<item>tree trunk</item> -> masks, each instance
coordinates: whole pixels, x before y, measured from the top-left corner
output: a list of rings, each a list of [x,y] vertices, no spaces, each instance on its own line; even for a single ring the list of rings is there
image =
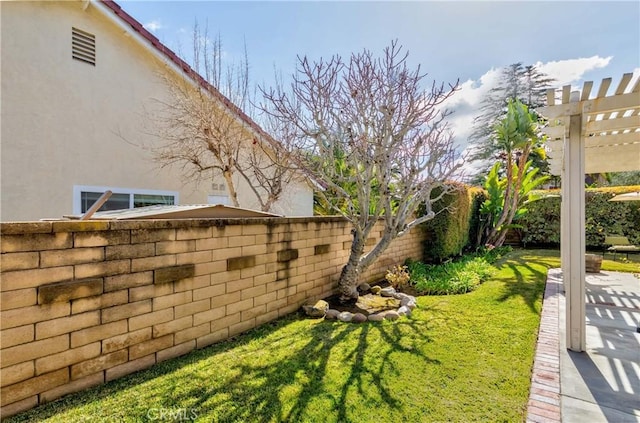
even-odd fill
[[[487,241],[490,244],[496,247],[500,247],[504,244],[508,230],[503,227],[511,224],[519,207],[520,197],[520,192],[522,187],[522,183],[525,171],[525,165],[530,152],[530,147],[525,147],[517,164],[518,173],[514,176],[511,171],[511,178],[514,183],[508,183],[508,185],[513,191],[505,197],[505,202],[502,215],[500,221],[493,229]],[[502,230],[497,230],[498,226],[502,226]],[[509,202],[507,202],[507,197],[509,197]]]
[[[237,191],[235,190],[235,186],[233,181],[231,172],[227,171],[224,171],[223,174],[224,179],[225,179],[231,202],[234,207],[240,207],[240,206],[237,195]]]
[[[500,233],[499,228],[510,222],[506,222],[509,212],[509,208],[511,205],[511,200],[513,193],[513,180],[512,157],[511,152],[507,152],[506,175],[507,182],[505,186],[505,194],[502,212],[497,220],[493,225],[487,238],[487,243],[496,246],[500,245],[495,245],[498,240]]]
[[[340,294],[340,302],[348,302],[357,300],[359,295],[357,290],[361,269],[361,258],[363,254],[365,241],[364,237],[355,231],[348,261],[342,269],[338,282],[338,286]]]

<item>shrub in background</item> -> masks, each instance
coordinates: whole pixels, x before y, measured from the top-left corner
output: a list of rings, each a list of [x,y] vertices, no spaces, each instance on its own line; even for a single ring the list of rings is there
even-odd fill
[[[480,212],[482,205],[487,199],[487,194],[485,190],[479,187],[471,187],[469,189],[471,197],[471,206],[469,224],[468,249],[474,251],[482,245],[483,234],[486,227],[485,219]]]
[[[628,187],[612,187],[610,188],[588,189],[586,193],[585,220],[585,232],[586,238],[585,242],[588,247],[601,249],[604,245],[605,235],[616,234],[627,236],[630,242],[636,244],[640,242],[640,220],[638,210],[640,206],[639,201],[619,202],[614,202],[608,201],[617,194],[629,192]],[[630,191],[640,191],[640,186],[637,186]]]
[[[472,196],[470,188],[466,184],[454,183],[456,189],[445,196],[439,201],[433,205],[436,216],[431,220],[425,223],[423,227],[427,233],[427,239],[424,244],[424,260],[440,262],[448,257],[460,255],[469,242],[469,234],[471,215]],[[434,191],[433,195],[437,196],[440,192]]]
[[[640,243],[640,201],[614,202],[608,201],[618,194],[636,191],[640,191],[640,186],[627,186],[625,187],[611,187],[591,189],[586,189],[585,212],[585,240],[587,248],[599,250],[603,248],[605,235],[615,234],[624,235],[634,244]],[[525,245],[560,245],[560,215],[561,203],[559,190],[553,190],[544,192],[551,195],[528,206],[529,213],[521,218],[518,223],[522,226],[522,240]]]
[[[532,204],[528,208],[529,212],[520,219],[519,223],[521,226],[520,231],[522,239],[523,245],[554,246],[558,246],[560,242],[560,209],[561,199],[558,191],[547,196]]]

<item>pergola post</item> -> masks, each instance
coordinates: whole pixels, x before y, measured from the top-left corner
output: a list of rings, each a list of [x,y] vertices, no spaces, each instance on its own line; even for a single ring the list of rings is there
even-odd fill
[[[570,116],[568,139],[565,144],[562,178],[561,229],[562,233],[561,246],[561,255],[566,301],[567,348],[574,351],[584,351],[586,346],[585,299],[585,203],[584,170],[585,164],[584,143],[582,135],[582,114]]]

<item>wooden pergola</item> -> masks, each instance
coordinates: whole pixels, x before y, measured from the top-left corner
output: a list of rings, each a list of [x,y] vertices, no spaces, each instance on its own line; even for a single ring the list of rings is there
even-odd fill
[[[571,86],[565,86],[560,90],[547,90],[547,105],[538,112],[549,120],[549,125],[543,130],[548,137],[548,151],[551,173],[561,176],[562,186],[561,227],[561,259],[566,301],[566,321],[567,347],[574,351],[584,351],[586,347],[585,284],[585,174],[640,170],[640,77],[632,85],[633,74],[629,73],[623,75],[613,94],[607,95],[613,78],[603,79],[595,96],[591,97],[594,82],[585,82],[581,91],[571,91]]]

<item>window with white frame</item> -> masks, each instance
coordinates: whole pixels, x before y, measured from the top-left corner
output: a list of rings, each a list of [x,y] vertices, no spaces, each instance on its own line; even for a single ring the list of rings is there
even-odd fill
[[[73,214],[80,214],[85,213],[98,199],[106,190],[111,190],[113,194],[109,199],[98,211],[102,211],[135,208],[153,205],[171,205],[178,204],[179,193],[175,191],[149,190],[99,186],[76,186],[73,187]]]

